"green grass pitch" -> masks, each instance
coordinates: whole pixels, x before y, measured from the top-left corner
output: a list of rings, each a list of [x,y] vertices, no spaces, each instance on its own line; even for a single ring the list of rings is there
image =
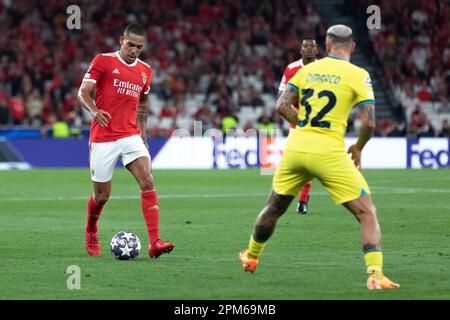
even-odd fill
[[[160,200],[160,238],[176,243],[174,251],[155,260],[147,256],[147,232],[140,208],[139,189],[133,177],[125,170],[116,170],[113,180],[112,196],[99,221],[99,234],[103,252],[102,257],[88,257],[84,247],[85,204],[92,191],[88,170],[80,169],[53,170],[0,171],[0,299],[280,299],[450,299],[450,175],[448,170],[364,170],[372,191],[383,235],[384,267],[386,274],[402,286],[399,290],[371,292],[365,288],[366,276],[360,241],[359,226],[355,218],[342,207],[333,204],[330,197],[318,182],[313,183],[310,211],[306,216],[297,215],[294,204],[281,219],[261,258],[259,268],[255,274],[243,273],[237,255],[247,244],[256,217],[266,200],[271,184],[271,176],[261,176],[257,170],[154,171],[154,176]],[[140,237],[143,249],[135,261],[117,261],[109,253],[109,243],[114,233],[124,229],[131,230]],[[75,264],[81,268],[81,290],[67,289],[67,267]]]

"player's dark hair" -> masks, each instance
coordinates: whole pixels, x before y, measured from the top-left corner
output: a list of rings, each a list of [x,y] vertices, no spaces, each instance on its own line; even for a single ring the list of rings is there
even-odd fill
[[[136,23],[132,23],[132,24],[127,25],[124,31],[124,36],[128,36],[131,34],[133,34],[145,37],[146,38],[147,38],[147,34],[145,28],[140,24]]]
[[[303,39],[301,42],[302,46],[303,45],[305,41],[313,41],[316,45],[316,40],[312,37],[309,36],[304,38]]]

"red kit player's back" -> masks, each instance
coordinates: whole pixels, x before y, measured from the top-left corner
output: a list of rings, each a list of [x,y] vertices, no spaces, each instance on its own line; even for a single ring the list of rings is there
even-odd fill
[[[150,66],[138,59],[132,64],[127,64],[120,56],[118,52],[98,54],[92,62],[90,67],[84,77],[83,81],[90,81],[96,83],[96,94],[95,99],[96,107],[108,112],[113,117],[109,121],[108,126],[103,127],[95,120],[91,123],[90,138],[90,142],[109,142],[141,133],[136,123],[136,116],[140,96],[142,93],[147,94],[150,89],[150,85],[152,77],[152,70]]]

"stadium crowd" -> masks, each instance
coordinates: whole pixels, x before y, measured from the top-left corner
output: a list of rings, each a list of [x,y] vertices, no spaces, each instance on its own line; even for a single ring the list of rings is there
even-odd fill
[[[382,1],[378,3],[382,17],[382,30],[370,30],[369,35],[378,59],[386,87],[391,89],[396,105],[393,119],[387,119],[381,123],[381,132],[385,135],[409,134],[413,136],[448,136],[448,119],[440,117],[441,127],[435,128],[430,118],[442,113],[446,114],[450,113],[450,2],[435,0],[426,1],[418,0],[410,1]],[[355,0],[350,2],[361,10],[373,4],[371,0]]]
[[[42,132],[56,123],[65,123],[72,128],[79,128],[90,123],[90,117],[81,107],[76,98],[81,79],[96,53],[118,50],[118,37],[127,23],[139,22],[148,27],[148,45],[141,58],[153,67],[153,78],[151,92],[151,113],[148,123],[149,134],[153,136],[169,136],[175,128],[193,129],[193,120],[201,121],[203,131],[212,128],[225,129],[238,126],[243,129],[281,127],[287,132],[287,123],[273,111],[279,82],[286,64],[299,58],[299,35],[317,37],[322,48],[326,27],[310,1],[245,1],[219,0],[215,1],[183,0],[149,1],[142,0],[124,1],[81,1],[81,30],[68,30],[66,25],[68,1],[50,0],[44,2],[23,0],[11,1],[5,0],[0,3],[0,126],[20,125],[42,128]],[[382,6],[384,31],[370,33],[375,51],[382,62],[385,81],[393,90],[400,106],[395,118],[380,121],[378,135],[425,135],[438,135],[441,128],[431,129],[426,115],[421,107],[421,102],[439,101],[442,113],[449,105],[450,36],[448,25],[450,7],[443,3],[437,11],[438,1],[417,2],[413,7],[405,2],[384,1]],[[354,6],[367,6],[368,1],[356,0]],[[358,121],[357,116],[350,127],[355,130]],[[443,123],[443,133],[449,135]]]

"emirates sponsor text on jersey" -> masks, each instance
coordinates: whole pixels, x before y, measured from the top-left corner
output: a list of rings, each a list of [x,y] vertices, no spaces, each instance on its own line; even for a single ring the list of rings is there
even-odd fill
[[[128,95],[134,97],[139,97],[141,90],[142,92],[143,87],[140,86],[132,83],[128,81],[121,81],[118,79],[114,79],[113,84],[113,86],[118,88],[117,91],[118,94],[123,94]]]

